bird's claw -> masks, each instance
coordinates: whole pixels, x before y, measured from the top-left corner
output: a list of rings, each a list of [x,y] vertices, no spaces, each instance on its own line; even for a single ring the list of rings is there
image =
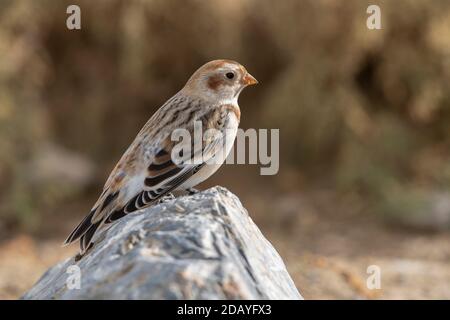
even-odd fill
[[[200,192],[198,189],[193,188],[189,188],[185,190],[187,191],[189,195],[193,195]]]
[[[163,196],[159,199],[158,200],[157,204],[163,203],[167,201],[175,199],[175,197],[173,193],[167,193],[167,194]]]

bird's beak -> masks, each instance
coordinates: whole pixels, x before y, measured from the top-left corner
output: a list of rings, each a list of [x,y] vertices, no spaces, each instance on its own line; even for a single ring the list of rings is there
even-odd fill
[[[248,73],[246,73],[242,80],[243,84],[246,86],[250,85],[254,85],[258,83],[258,82],[253,76]]]

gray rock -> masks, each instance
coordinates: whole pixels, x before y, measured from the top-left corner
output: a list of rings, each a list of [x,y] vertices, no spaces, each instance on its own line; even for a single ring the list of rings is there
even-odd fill
[[[49,269],[33,287],[21,298],[26,299],[302,299],[287,271],[282,259],[253,222],[237,197],[223,187],[215,187],[192,196],[180,197],[132,214],[121,219],[100,234],[93,249],[87,255],[77,262],[72,258],[66,260]],[[75,289],[78,269],[80,273],[80,289]]]

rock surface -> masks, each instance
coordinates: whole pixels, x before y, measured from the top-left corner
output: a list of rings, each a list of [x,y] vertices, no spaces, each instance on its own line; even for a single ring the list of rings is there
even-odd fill
[[[282,259],[253,222],[237,197],[223,187],[215,187],[192,196],[180,197],[140,211],[120,219],[107,230],[101,232],[94,248],[77,263],[72,257],[49,269],[41,278],[22,298],[27,299],[302,299],[286,269]],[[80,288],[76,289],[78,282]]]

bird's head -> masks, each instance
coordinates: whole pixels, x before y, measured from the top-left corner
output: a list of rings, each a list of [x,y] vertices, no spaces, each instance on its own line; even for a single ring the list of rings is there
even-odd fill
[[[223,103],[236,103],[240,93],[246,86],[257,84],[258,82],[253,76],[249,74],[245,68],[240,64],[231,60],[213,60],[200,67],[190,78],[183,89],[183,91],[191,95],[195,95],[205,99],[216,101]]]

